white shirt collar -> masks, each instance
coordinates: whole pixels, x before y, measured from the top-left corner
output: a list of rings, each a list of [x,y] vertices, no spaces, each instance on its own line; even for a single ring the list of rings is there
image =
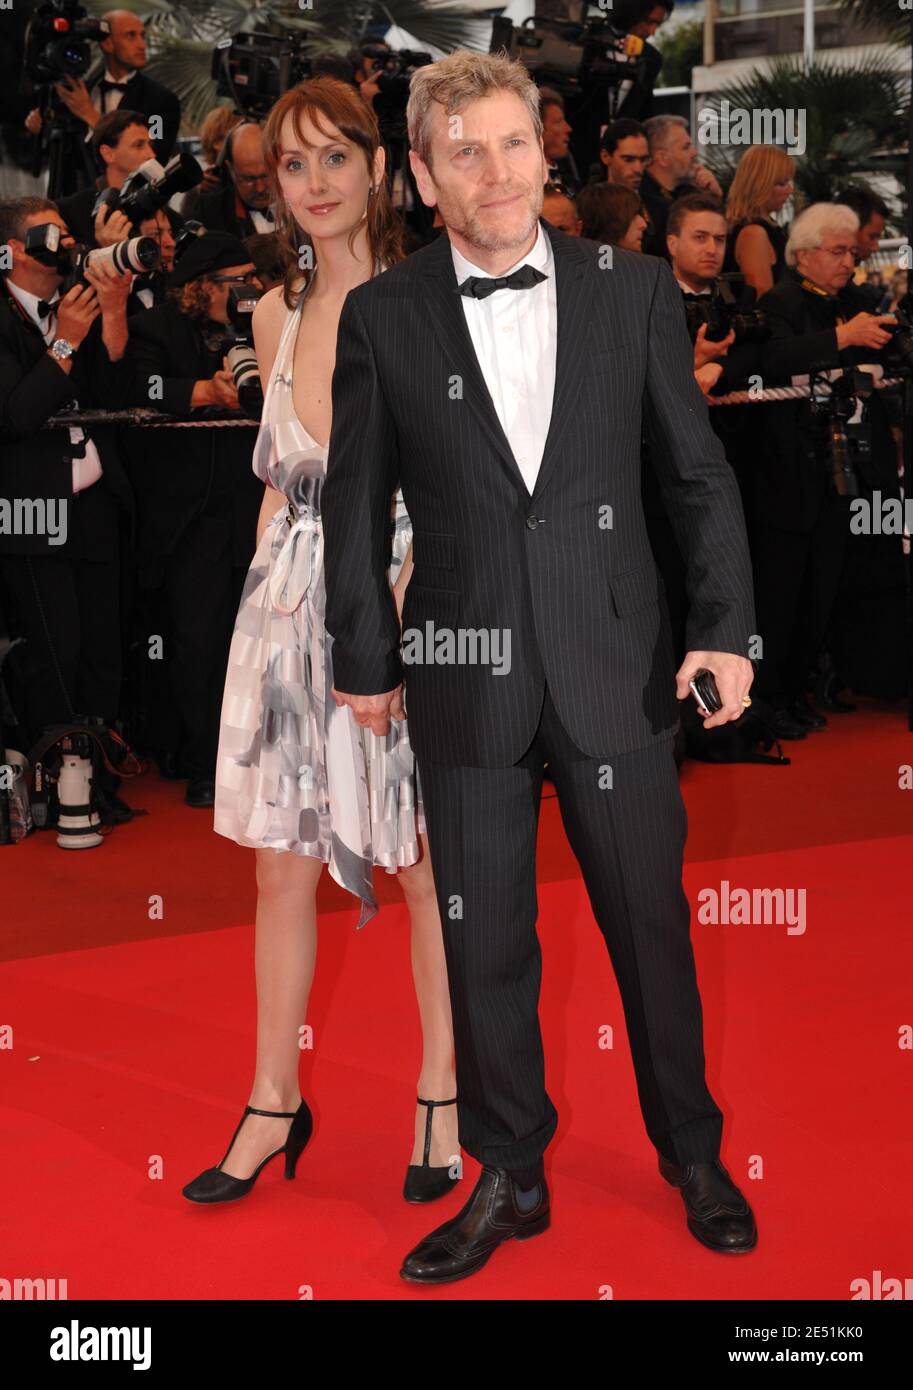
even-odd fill
[[[38,310],[39,301],[42,297],[32,293],[7,278],[7,286],[19,301],[34,324],[40,328],[43,321],[47,323],[48,319],[42,320],[39,315]],[[58,294],[59,289],[51,292],[51,300]]]
[[[676,277],[679,287],[684,293],[702,295],[712,295],[712,286],[699,291],[695,291],[688,285]]]
[[[536,240],[528,253],[520,260],[506,269],[502,274],[509,274],[528,262],[544,272],[550,270],[552,257],[551,246],[540,218],[537,222],[538,233]],[[472,263],[462,254],[451,240],[450,244],[457,284],[461,284],[468,276],[479,276],[491,279],[491,273]]]
[[[136,76],[138,69],[134,69],[129,72],[127,76],[119,78],[114,77],[111,71],[106,65],[105,69],[102,75],[102,79],[120,84],[127,83]]]

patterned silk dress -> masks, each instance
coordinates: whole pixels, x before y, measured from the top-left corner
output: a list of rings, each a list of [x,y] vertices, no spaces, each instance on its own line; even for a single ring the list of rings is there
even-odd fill
[[[374,864],[392,873],[417,861],[422,851],[418,835],[426,830],[417,771],[405,721],[391,720],[390,733],[381,737],[357,725],[348,706],[337,706],[332,696],[332,640],[324,626],[325,598],[320,500],[328,455],[298,420],[292,397],[293,358],[304,299],[287,317],[267,388],[253,459],[254,472],[288,499],[265,529],[246,579],[232,638],[221,712],[214,813],[214,831],[244,845],[313,856],[328,864],[333,879],[361,900],[360,928],[378,912],[371,875]],[[401,493],[390,500],[394,531],[390,582],[394,582],[413,536]]]

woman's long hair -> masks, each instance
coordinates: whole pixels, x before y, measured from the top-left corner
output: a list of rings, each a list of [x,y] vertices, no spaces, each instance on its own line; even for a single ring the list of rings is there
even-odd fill
[[[327,121],[363,151],[370,179],[374,180],[374,158],[380,143],[379,127],[375,116],[352,85],[335,77],[324,75],[305,80],[283,94],[270,110],[263,128],[264,161],[270,177],[273,200],[276,211],[278,248],[284,270],[283,299],[288,309],[294,309],[310,283],[317,260],[312,250],[312,268],[301,267],[302,248],[312,246],[311,238],[302,231],[287,205],[278,183],[278,172],[282,129],[286,116],[291,112],[293,127],[303,145],[304,139],[300,123],[305,112],[320,131],[329,136]],[[402,221],[392,207],[385,173],[378,187],[367,196],[367,234],[372,263],[379,261],[386,267],[404,258]],[[358,230],[356,226],[350,234],[349,250]]]
[[[777,183],[795,179],[793,159],[781,149],[768,145],[753,145],[746,149],[739,162],[726,199],[726,217],[730,226],[759,217],[771,220],[766,206]]]

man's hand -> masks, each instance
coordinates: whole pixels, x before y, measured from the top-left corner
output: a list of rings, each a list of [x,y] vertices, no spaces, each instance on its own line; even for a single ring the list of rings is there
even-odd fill
[[[694,344],[694,366],[695,372],[710,362],[715,361],[726,354],[736,339],[734,330],[730,330],[726,337],[718,341],[706,340],[707,323],[701,323]]]
[[[94,222],[94,233],[96,242],[99,247],[106,247],[123,241],[129,238],[131,223],[124,213],[118,209],[111,209],[109,205],[103,204],[99,209]]]
[[[891,339],[891,334],[882,324],[896,324],[896,320],[892,314],[874,315],[861,311],[848,321],[836,327],[837,349],[841,351],[848,347],[855,346],[877,350],[885,346]]]
[[[717,198],[722,200],[723,194],[721,186],[713,173],[704,165],[696,161],[693,167],[692,180],[700,191],[708,193]]]
[[[403,689],[401,684],[391,691],[376,695],[355,695],[339,693],[333,685],[332,694],[338,706],[348,705],[352,710],[355,722],[363,727],[368,726],[376,735],[386,735],[389,731],[391,718],[402,721],[406,717],[403,702]]]
[[[676,692],[678,700],[690,697],[689,682],[698,670],[705,668],[713,673],[723,706],[719,711],[703,720],[705,728],[717,727],[740,717],[746,709],[741,700],[748,694],[754,677],[750,660],[733,653],[706,651],[688,652],[676,678]]]
[[[80,79],[70,77],[66,80],[54,83],[55,90],[63,102],[73,114],[92,127],[97,123],[100,114],[92,103],[91,97],[85,82]]]
[[[40,134],[42,127],[42,119],[40,109],[36,107],[29,112],[24,122],[25,127],[33,134]]]
[[[217,371],[210,380],[210,386],[211,404],[234,410],[240,410],[240,404],[232,372],[223,366],[222,370]]]
[[[708,362],[694,371],[695,378],[701,390],[706,397],[710,395],[723,373],[723,365],[718,362]]]
[[[134,273],[130,271],[119,272],[109,260],[96,265],[89,263],[84,272],[86,279],[96,292],[98,304],[103,315],[119,315],[126,312],[127,299],[134,279]]]
[[[91,285],[85,285],[80,282],[72,286],[59,302],[56,324],[56,336],[71,342],[74,348],[78,347],[85,338],[94,320],[101,311],[95,287]]]

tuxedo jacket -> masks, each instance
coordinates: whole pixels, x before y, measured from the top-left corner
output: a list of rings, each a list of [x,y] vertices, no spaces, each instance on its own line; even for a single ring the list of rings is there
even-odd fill
[[[124,109],[137,112],[148,119],[154,115],[161,115],[163,132],[161,139],[150,140],[157,158],[163,165],[172,157],[179,131],[181,116],[181,104],[175,93],[140,70],[131,78],[123,95],[121,104]],[[92,94],[105,73],[102,64],[87,80],[87,87]]]
[[[224,182],[220,188],[206,189],[199,193],[196,203],[189,212],[182,212],[183,217],[192,217],[202,222],[208,231],[223,230],[243,240],[258,231],[248,211],[239,217],[236,206],[236,190],[226,170],[223,176]]]
[[[550,424],[534,492],[530,495],[497,415],[468,334],[447,235],[348,293],[340,318],[332,392],[333,420],[321,507],[325,542],[326,614],[336,689],[364,695],[389,691],[404,678],[410,733],[416,754],[434,761],[475,766],[510,766],[525,753],[535,733],[547,683],[560,719],[577,746],[592,757],[636,749],[671,735],[678,719],[668,611],[649,543],[641,498],[641,417],[650,408],[663,499],[688,567],[688,647],[747,654],[755,623],[750,565],[739,493],[696,382],[680,292],[666,263],[615,248],[611,269],[602,267],[597,243],[570,236],[543,222],[554,253],[557,301],[556,378]],[[403,630],[463,630],[463,658],[471,655],[469,630],[488,630],[490,661],[403,661],[395,606],[385,571],[387,516],[398,485],[413,524],[413,571],[404,599]],[[440,653],[438,638],[411,656]]]
[[[0,496],[8,501],[27,499],[67,499],[68,508],[78,507],[83,494],[72,492],[72,447],[68,427],[42,428],[50,416],[66,409],[74,397],[82,408],[124,409],[131,403],[134,373],[129,340],[124,355],[112,364],[101,337],[101,316],[96,319],[74,355],[72,368],[68,374],[47,354],[47,346],[37,326],[19,314],[4,281],[0,280]],[[132,526],[134,501],[121,460],[117,425],[93,424],[84,428],[96,444],[104,476],[91,486],[109,489]],[[4,535],[0,531],[0,554],[66,554],[68,543],[51,545],[43,534]],[[107,536],[98,539],[107,544]]]

